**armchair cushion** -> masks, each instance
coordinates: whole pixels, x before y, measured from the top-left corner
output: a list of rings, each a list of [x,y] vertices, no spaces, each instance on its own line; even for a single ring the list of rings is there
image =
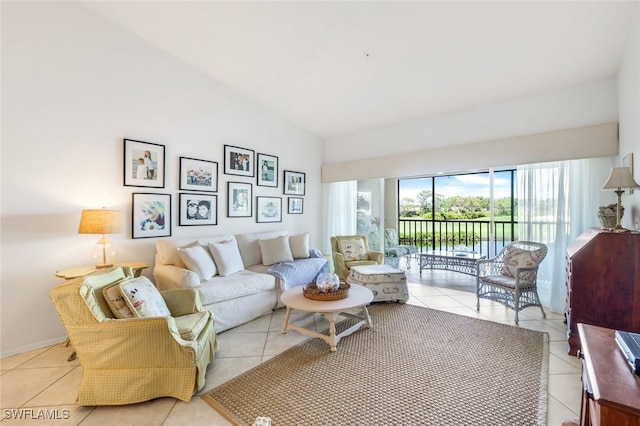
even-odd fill
[[[504,258],[504,264],[501,270],[502,274],[508,277],[516,277],[518,268],[525,267],[533,267],[538,265],[540,261],[541,251],[532,250],[526,250],[513,246],[506,246],[507,251]],[[533,279],[532,272],[527,274],[532,275],[524,277],[527,279]]]
[[[341,237],[337,237],[339,251],[343,254],[344,260],[347,261],[368,260],[367,249],[365,246],[364,239],[360,238],[346,237],[348,238]]]
[[[268,266],[281,262],[293,261],[293,256],[290,248],[288,236],[279,236],[275,238],[264,240],[258,240],[258,244],[260,247],[263,265]]]
[[[103,295],[111,311],[116,318],[120,319],[125,318],[131,318],[135,317],[131,310],[129,308],[124,296],[121,292],[120,288],[119,283],[115,283],[104,287],[103,290]]]
[[[181,338],[188,341],[195,341],[207,324],[210,316],[208,312],[204,311],[176,317],[174,317],[179,334]]]
[[[183,261],[187,268],[198,275],[200,281],[205,281],[211,278],[217,273],[216,266],[210,254],[203,246],[197,244],[190,247],[180,247],[176,249],[180,258]]]
[[[171,314],[163,298],[160,293],[153,284],[145,276],[124,281],[119,284],[120,290],[125,299],[130,310],[138,317],[161,317],[170,316]]]

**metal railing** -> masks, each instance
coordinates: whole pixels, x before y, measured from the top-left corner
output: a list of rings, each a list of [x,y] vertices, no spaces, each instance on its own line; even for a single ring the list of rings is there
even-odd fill
[[[517,221],[462,220],[461,220],[400,219],[398,233],[401,244],[413,245],[418,247],[421,253],[431,249],[442,250],[452,250],[457,245],[464,245],[478,253],[488,255],[492,252],[497,253],[503,246],[509,242],[518,240],[518,225]],[[489,250],[489,244],[493,244],[493,251]],[[494,239],[489,239],[492,234]]]

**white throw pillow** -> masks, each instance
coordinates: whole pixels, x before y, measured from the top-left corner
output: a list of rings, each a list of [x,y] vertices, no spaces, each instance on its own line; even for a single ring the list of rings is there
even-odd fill
[[[138,317],[161,317],[170,316],[171,314],[164,300],[159,292],[153,284],[145,276],[125,281],[119,284],[121,293],[127,302],[130,310]]]
[[[290,248],[288,236],[282,236],[267,240],[257,240],[260,247],[263,261],[263,265],[267,266],[286,261],[293,261],[293,256]]]
[[[216,266],[209,252],[202,245],[194,245],[196,246],[181,248],[177,248],[180,259],[184,262],[188,269],[197,274],[201,281],[206,281],[212,278],[217,273]]]
[[[292,255],[294,259],[305,258],[310,258],[309,247],[309,233],[305,233],[298,235],[289,237],[289,243]]]
[[[244,266],[237,244],[233,239],[221,242],[209,242],[208,246],[213,258],[220,276],[227,276],[244,270]]]

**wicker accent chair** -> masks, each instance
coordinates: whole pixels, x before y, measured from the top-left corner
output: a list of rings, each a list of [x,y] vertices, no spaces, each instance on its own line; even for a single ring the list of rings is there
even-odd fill
[[[518,312],[523,309],[530,306],[539,306],[542,312],[542,317],[547,318],[540,301],[537,290],[537,273],[539,265],[547,255],[547,246],[541,243],[525,241],[508,243],[493,259],[477,261],[477,310],[480,310],[480,298],[496,301],[510,308],[515,310],[515,324],[519,323]]]
[[[97,272],[87,277],[70,280],[57,286],[50,291],[50,298],[68,334],[69,341],[76,353],[83,370],[77,402],[82,406],[118,405],[142,402],[161,397],[172,397],[188,402],[194,393],[203,388],[207,365],[213,360],[218,343],[215,332],[213,314],[202,307],[198,291],[194,289],[178,289],[160,292],[172,316],[116,318],[103,294],[103,289],[134,279],[130,268],[115,268]]]
[[[332,257],[334,265],[335,273],[342,280],[346,280],[349,274],[351,267],[365,265],[382,265],[384,261],[384,254],[381,252],[369,250],[368,239],[366,235],[350,235],[348,236],[334,236],[330,238],[332,251]]]

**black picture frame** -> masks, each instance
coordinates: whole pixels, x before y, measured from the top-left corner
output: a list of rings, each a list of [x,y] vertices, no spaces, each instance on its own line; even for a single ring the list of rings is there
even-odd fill
[[[282,222],[282,198],[279,197],[256,196],[256,223],[263,223]]]
[[[257,174],[257,186],[272,187],[278,187],[278,176],[279,172],[278,167],[278,157],[276,156],[261,153],[257,153],[257,158],[256,166]]]
[[[283,195],[297,195],[304,196],[306,187],[306,174],[302,172],[292,171],[288,170],[284,170],[283,177]]]
[[[217,225],[217,212],[218,210],[217,195],[198,193],[179,193],[179,226],[198,226]]]
[[[128,139],[124,139],[123,172],[124,186],[142,187],[165,188],[165,146],[158,144]]]
[[[301,197],[288,197],[288,209],[287,213],[290,214],[303,214],[303,205],[304,199]]]
[[[231,218],[244,217],[251,217],[253,208],[252,205],[252,183],[236,182],[227,182],[227,217]]]
[[[151,193],[132,193],[132,239],[162,237],[171,236],[171,194]]]
[[[203,192],[218,192],[218,163],[214,161],[204,160],[187,157],[179,157],[179,190],[185,190]]]
[[[230,175],[235,175],[249,177],[254,177],[255,151],[250,149],[228,145],[224,145],[224,173]]]

